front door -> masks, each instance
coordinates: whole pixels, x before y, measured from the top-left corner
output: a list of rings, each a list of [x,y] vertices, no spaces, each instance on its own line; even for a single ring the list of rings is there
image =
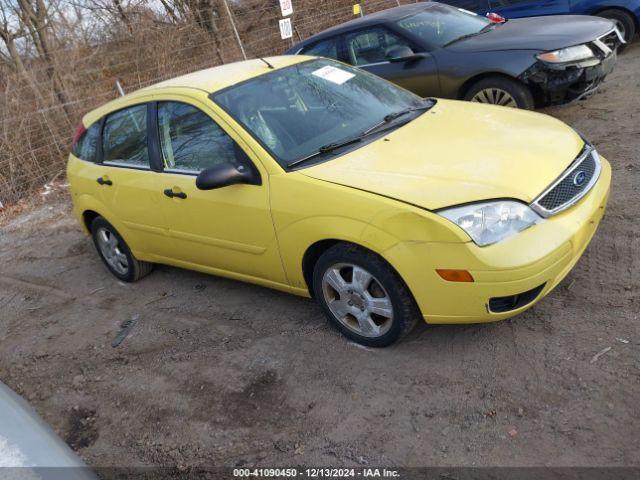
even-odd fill
[[[407,48],[417,54],[420,49],[406,39],[382,26],[376,26],[345,35],[344,44],[347,59],[352,65],[357,66],[388,80],[422,97],[440,96],[440,89],[437,66],[434,58],[424,51],[425,58],[403,62],[390,62],[394,52],[402,48]]]
[[[173,242],[172,252],[165,252],[168,257],[193,266],[203,266],[247,276],[285,283],[284,273],[280,259],[269,203],[269,185],[266,173],[258,168],[259,164],[252,161],[241,146],[206,113],[208,107],[180,101],[165,101],[157,103],[157,127],[164,170],[159,183],[159,190],[162,200],[158,206],[165,215],[167,231]],[[230,163],[242,168],[257,169],[261,176],[261,185],[238,184],[212,190],[199,190],[196,186],[196,177],[202,170],[222,163]]]

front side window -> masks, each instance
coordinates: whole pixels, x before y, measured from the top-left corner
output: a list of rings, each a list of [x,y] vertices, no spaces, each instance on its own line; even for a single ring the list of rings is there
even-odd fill
[[[237,163],[237,156],[239,149],[231,137],[224,132],[210,117],[196,107],[181,102],[159,102],[158,107],[158,125],[160,142],[165,169],[170,170],[198,173],[204,169],[223,163]]]
[[[74,147],[73,153],[76,157],[89,162],[95,162],[97,150],[100,127],[100,122],[98,121],[90,126]]]
[[[147,105],[137,105],[116,112],[108,116],[105,122],[103,133],[103,163],[112,163],[116,165],[149,168],[149,160],[147,142]]]
[[[303,48],[300,53],[306,55],[323,57],[327,58],[338,59],[338,40],[335,36],[334,38],[323,40],[310,46]]]
[[[384,28],[378,27],[371,29],[364,30],[346,36],[346,45],[349,62],[353,65],[365,65],[387,61],[394,56],[392,52],[399,47],[406,47],[412,49],[407,41],[390,32]]]
[[[494,25],[487,19],[468,11],[442,4],[433,4],[417,14],[409,16],[395,22],[396,26],[418,37],[427,45],[433,48],[445,46],[459,39],[482,33]]]
[[[416,107],[424,106],[425,101],[415,95],[365,71],[326,59],[317,59],[300,63],[264,74],[211,95],[212,99],[233,117],[268,150],[283,167],[325,149],[320,148],[359,135],[383,121],[387,115]],[[409,115],[402,120],[412,119]]]

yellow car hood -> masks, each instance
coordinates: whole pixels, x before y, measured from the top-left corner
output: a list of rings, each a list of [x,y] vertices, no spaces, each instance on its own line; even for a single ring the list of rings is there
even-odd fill
[[[435,209],[480,200],[503,198],[515,198],[529,203],[555,180],[579,154],[584,144],[580,136],[562,122],[546,115],[503,107],[498,107],[467,102],[439,100],[436,106],[406,125],[373,142],[346,154],[299,171],[310,177],[371,192],[429,209]]]

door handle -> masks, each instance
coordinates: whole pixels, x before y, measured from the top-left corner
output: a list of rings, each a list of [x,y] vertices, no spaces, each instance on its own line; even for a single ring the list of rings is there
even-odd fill
[[[101,177],[97,179],[97,183],[101,185],[105,185],[109,186],[113,185],[113,183],[110,179],[103,177]]]
[[[172,188],[168,188],[164,190],[164,194],[168,197],[171,198],[175,198],[186,199],[187,197],[186,193],[182,192],[174,192]]]

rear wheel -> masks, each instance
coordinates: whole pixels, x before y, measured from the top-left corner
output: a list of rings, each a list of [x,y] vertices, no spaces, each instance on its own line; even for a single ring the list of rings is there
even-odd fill
[[[137,260],[132,253],[124,240],[114,227],[102,217],[96,217],[91,224],[91,231],[95,246],[102,260],[112,274],[122,281],[129,282],[134,282],[149,274],[153,268],[153,264],[148,262]]]
[[[508,78],[497,76],[491,76],[478,81],[471,86],[466,93],[464,99],[468,101],[525,109],[534,109],[534,100],[530,90],[526,85]]]
[[[598,16],[612,20],[622,35],[627,44],[633,40],[636,32],[636,25],[633,16],[624,10],[614,9],[607,9],[597,14]],[[618,50],[621,51],[627,46],[622,44]]]
[[[397,273],[380,257],[372,252],[351,244],[341,243],[332,247],[320,256],[314,268],[313,279],[314,296],[333,325],[346,336],[356,342],[365,346],[382,347],[390,345],[409,332],[415,325],[420,316],[419,311],[407,287]]]

